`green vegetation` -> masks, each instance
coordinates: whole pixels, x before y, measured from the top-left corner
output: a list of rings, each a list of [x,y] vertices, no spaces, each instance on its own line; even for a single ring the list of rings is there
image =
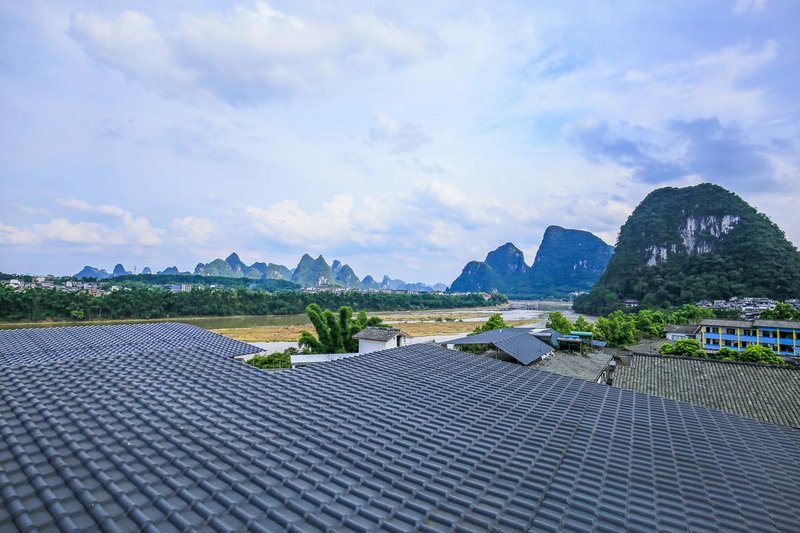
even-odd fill
[[[288,348],[286,351],[264,355],[257,355],[246,361],[246,363],[257,368],[264,369],[278,369],[291,368],[291,355],[299,352],[294,348]]]
[[[774,310],[765,310],[760,316],[761,319],[773,320],[777,320],[800,321],[800,312],[792,306],[782,302],[778,302]]]
[[[506,328],[510,326],[503,319],[501,313],[491,315],[489,319],[483,324],[477,327],[473,330],[472,335],[474,335],[493,330]]]
[[[694,187],[659,189],[650,193],[634,211],[621,229],[615,252],[605,272],[591,292],[575,299],[574,307],[577,311],[592,314],[604,314],[623,308],[623,299],[637,299],[642,309],[668,308],[705,299],[725,299],[735,296],[762,295],[777,299],[800,293],[800,254],[777,226],[735,194],[715,185],[703,184]]]
[[[716,352],[706,352],[697,340],[693,339],[682,339],[670,344],[665,344],[659,348],[659,353],[663,355],[672,355],[701,358],[708,358],[729,361],[749,362],[767,364],[784,364],[785,362],[770,349],[766,347],[758,345],[750,345],[743,351],[739,351],[724,347]]]
[[[282,290],[292,290],[300,288],[297,284],[288,281],[276,279],[255,279],[244,277],[229,277],[206,275],[191,275],[181,274],[175,275],[153,274],[145,275],[126,275],[100,281],[100,286],[122,285],[129,287],[140,287],[161,286],[175,284],[190,284],[205,287],[210,286],[230,288],[245,288],[253,290],[263,290],[271,292]]]
[[[494,314],[484,323],[476,327],[470,335],[477,335],[489,331],[510,327],[504,320],[500,314]],[[456,347],[460,350],[468,353],[481,354],[488,350],[488,344],[476,344],[474,345],[460,345]]]
[[[569,334],[573,329],[573,324],[560,312],[556,311],[550,313],[545,327],[555,330],[562,334]],[[586,329],[585,331],[591,331],[591,329]],[[588,324],[588,321],[583,320]]]
[[[739,356],[737,360],[745,362],[753,362],[769,364],[784,364],[784,361],[770,349],[764,346],[756,345],[750,345],[742,352],[736,352]]]
[[[563,334],[573,331],[584,331],[593,333],[594,338],[608,342],[612,346],[624,346],[634,344],[644,338],[660,338],[667,324],[688,324],[695,323],[704,318],[711,318],[715,315],[711,310],[702,308],[692,304],[687,304],[670,313],[658,310],[654,311],[646,309],[631,313],[620,311],[615,311],[606,316],[599,317],[594,325],[580,315],[573,324],[559,312],[550,313],[546,327],[553,329]]]
[[[708,355],[697,340],[693,339],[681,339],[671,344],[669,343],[662,345],[659,349],[659,353],[663,355],[671,355],[702,358],[707,358]],[[729,356],[729,353],[734,351],[726,348],[726,352],[720,355]]]
[[[367,326],[383,326],[382,320],[377,317],[368,317],[364,311],[360,311],[354,319],[351,307],[341,307],[338,312],[338,316],[328,310],[323,310],[318,304],[311,304],[306,309],[306,313],[315,329],[317,336],[307,331],[302,331],[299,338],[299,344],[302,350],[307,353],[352,353],[358,351],[358,341],[352,337]]]
[[[199,316],[266,315],[302,314],[308,305],[315,303],[323,308],[336,309],[345,305],[355,310],[378,311],[413,310],[473,307],[496,305],[507,302],[507,298],[497,294],[488,300],[477,294],[461,295],[449,295],[418,293],[385,293],[352,291],[334,292],[279,291],[273,293],[261,290],[206,288],[195,288],[188,292],[174,293],[159,288],[137,287],[110,292],[102,296],[92,297],[86,292],[71,292],[34,288],[18,291],[0,285],[0,321],[15,321],[74,320],[83,312],[83,320],[114,319],[142,319]]]

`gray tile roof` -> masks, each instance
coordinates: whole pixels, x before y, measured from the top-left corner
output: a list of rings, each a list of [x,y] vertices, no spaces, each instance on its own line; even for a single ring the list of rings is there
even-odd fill
[[[753,321],[754,326],[759,327],[774,327],[779,328],[800,329],[800,321],[771,320],[761,319],[757,319]]]
[[[586,380],[595,381],[613,356],[597,351],[590,351],[582,355],[580,354],[556,351],[551,356],[541,360],[533,365],[531,368]]]
[[[367,327],[362,330],[353,336],[353,338],[360,339],[378,341],[386,342],[400,335],[406,336],[400,329],[373,327]]]
[[[7,366],[0,379],[0,529],[123,530],[354,530],[429,531],[453,529],[523,531],[591,530],[798,531],[800,515],[795,496],[800,479],[800,465],[794,459],[800,446],[800,432],[681,403],[421,344],[293,370],[267,372],[215,355],[186,356],[180,352],[151,355],[64,359],[54,364]]]
[[[689,335],[696,335],[700,329],[700,325],[690,325],[670,324],[666,326],[665,331],[667,333],[673,333]]]
[[[480,344],[492,344],[524,365],[528,365],[540,359],[545,355],[553,351],[553,347],[533,335],[530,328],[503,328],[496,330],[492,330],[475,335],[465,337],[446,342],[449,344],[457,345]]]
[[[614,377],[614,386],[682,401],[696,405],[717,409],[749,418],[792,427],[800,429],[800,369],[789,365],[779,366],[728,362],[703,359],[663,356],[635,355],[630,367],[617,368]]]
[[[114,355],[130,355],[168,351],[188,351],[195,349],[232,357],[262,351],[257,347],[222,336],[192,325],[177,323],[150,323],[98,326],[81,326],[0,330],[0,365],[32,364],[78,358]]]
[[[752,321],[744,320],[737,320],[715,319],[705,319],[701,321],[701,326],[724,327],[738,327],[747,328],[753,325]]]

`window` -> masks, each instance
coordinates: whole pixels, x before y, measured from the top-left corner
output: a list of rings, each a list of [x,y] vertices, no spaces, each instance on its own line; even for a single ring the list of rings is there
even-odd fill
[[[736,335],[736,330],[733,328],[727,328],[726,330],[726,334],[729,335]]]
[[[741,348],[743,349],[747,347],[748,346],[748,342],[744,341],[742,341],[741,344]]]
[[[730,347],[734,346],[734,341],[729,340],[725,340],[724,343],[724,344],[726,347]]]

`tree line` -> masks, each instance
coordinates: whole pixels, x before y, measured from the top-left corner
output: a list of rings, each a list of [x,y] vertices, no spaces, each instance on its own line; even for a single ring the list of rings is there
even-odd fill
[[[308,305],[315,303],[323,308],[334,309],[346,306],[354,310],[381,311],[438,309],[497,305],[508,301],[505,296],[495,295],[486,301],[480,294],[450,295],[423,293],[386,293],[353,291],[341,292],[266,291],[245,289],[195,288],[188,292],[173,293],[164,289],[145,287],[126,288],[94,297],[85,292],[71,292],[39,288],[31,288],[19,291],[0,285],[0,321],[83,320],[148,319],[197,316],[275,315],[302,314]]]

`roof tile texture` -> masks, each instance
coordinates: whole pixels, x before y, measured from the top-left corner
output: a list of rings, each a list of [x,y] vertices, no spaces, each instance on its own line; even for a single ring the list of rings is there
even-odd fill
[[[615,371],[614,386],[660,396],[715,409],[766,422],[800,428],[800,368],[789,366],[762,365],[676,357],[635,355],[631,367],[618,367]]]
[[[799,530],[800,512],[792,498],[800,479],[800,465],[793,459],[800,444],[799,432],[685,404],[426,345],[414,345],[300,369],[268,373],[214,354],[169,353],[63,360],[55,364],[9,366],[3,369],[0,408],[0,529],[241,530],[454,530],[657,530],[736,531]]]

